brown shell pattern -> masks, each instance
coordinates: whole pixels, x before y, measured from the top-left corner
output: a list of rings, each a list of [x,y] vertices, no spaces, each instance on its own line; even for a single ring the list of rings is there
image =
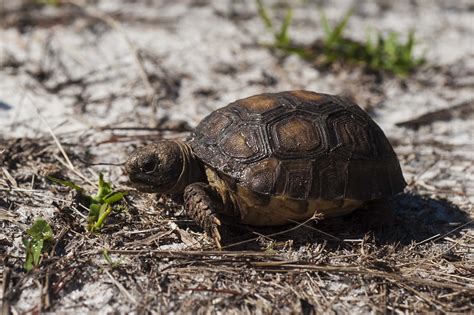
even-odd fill
[[[234,184],[239,184],[266,195],[281,195],[296,199],[336,199],[349,198],[359,200],[366,200],[391,196],[403,190],[406,184],[402,174],[398,160],[389,142],[380,128],[359,106],[345,99],[335,96],[305,91],[290,91],[286,92],[262,94],[239,100],[211,113],[197,127],[190,141],[191,146],[198,157],[206,164],[216,169]]]

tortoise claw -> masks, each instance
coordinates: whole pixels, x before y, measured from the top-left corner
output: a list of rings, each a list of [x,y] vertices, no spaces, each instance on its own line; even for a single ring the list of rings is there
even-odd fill
[[[221,226],[221,222],[219,219],[212,215],[209,224],[210,225],[208,230],[206,231],[208,236],[213,240],[219,250],[221,250],[222,249],[221,242],[222,239],[221,234],[219,231],[219,227]]]

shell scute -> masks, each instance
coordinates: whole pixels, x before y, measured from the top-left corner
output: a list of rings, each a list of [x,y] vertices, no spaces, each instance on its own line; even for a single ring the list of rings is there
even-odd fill
[[[326,143],[324,134],[319,125],[314,123],[314,119],[302,116],[294,115],[295,116],[283,117],[272,124],[268,124],[272,134],[272,144],[274,148],[274,153],[281,157],[301,156],[304,154],[313,155],[326,150]]]

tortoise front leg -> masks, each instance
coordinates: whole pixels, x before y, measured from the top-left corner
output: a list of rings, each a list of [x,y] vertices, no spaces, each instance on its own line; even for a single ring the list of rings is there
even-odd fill
[[[221,249],[221,243],[220,245],[221,238],[219,230],[221,223],[217,216],[218,213],[223,211],[224,207],[221,197],[210,185],[204,183],[198,182],[187,186],[184,192],[184,201],[186,214],[195,221],[198,225],[204,229],[208,236],[213,239],[219,249]]]

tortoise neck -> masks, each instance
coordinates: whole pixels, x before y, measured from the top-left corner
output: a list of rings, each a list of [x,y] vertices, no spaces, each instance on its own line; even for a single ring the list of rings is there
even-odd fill
[[[183,162],[181,173],[176,183],[167,193],[183,193],[186,186],[192,183],[205,180],[205,172],[202,164],[198,158],[194,154],[191,147],[186,143],[182,141],[177,140],[173,140],[178,146],[181,152],[182,164]]]

